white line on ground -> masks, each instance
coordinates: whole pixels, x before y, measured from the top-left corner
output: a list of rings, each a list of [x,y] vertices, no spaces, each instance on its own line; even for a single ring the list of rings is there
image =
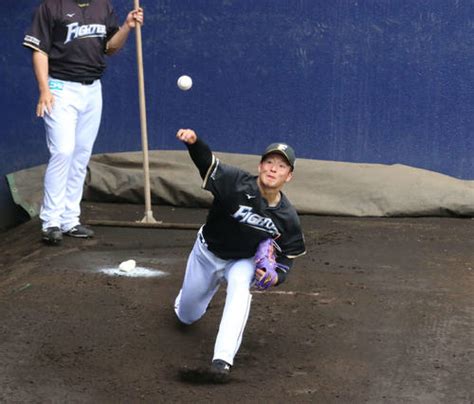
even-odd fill
[[[297,295],[314,296],[318,296],[321,294],[318,292],[309,292],[289,291],[254,291],[251,293],[262,294],[270,294],[289,295]]]
[[[118,268],[107,268],[99,269],[99,272],[112,276],[135,277],[158,277],[167,275],[169,273],[159,270],[142,267],[135,267],[134,269],[126,271],[122,270]]]

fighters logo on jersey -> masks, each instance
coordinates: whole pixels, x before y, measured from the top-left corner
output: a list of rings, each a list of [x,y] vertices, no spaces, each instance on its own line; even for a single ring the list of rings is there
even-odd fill
[[[270,218],[262,216],[253,212],[253,208],[248,206],[239,205],[239,209],[231,216],[239,222],[245,224],[258,230],[264,231],[274,237],[280,234],[274,222]]]
[[[80,39],[84,38],[99,37],[106,37],[106,26],[102,24],[92,24],[84,25],[80,26],[79,23],[75,22],[67,25],[68,29],[66,39],[64,43],[66,44],[71,41],[78,38]]]

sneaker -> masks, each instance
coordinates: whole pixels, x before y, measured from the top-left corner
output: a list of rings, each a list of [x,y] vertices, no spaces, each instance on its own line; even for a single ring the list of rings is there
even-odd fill
[[[231,365],[224,361],[219,359],[217,359],[212,361],[211,367],[210,371],[213,376],[214,382],[220,383],[224,383],[228,381],[230,376],[231,366]]]
[[[62,239],[63,238],[62,233],[59,227],[53,226],[54,227],[49,227],[43,230],[42,231],[42,240],[48,244],[55,245],[57,245],[61,243]]]
[[[80,238],[90,238],[94,236],[94,231],[82,225],[77,225],[65,232],[63,233],[66,235],[71,237]]]

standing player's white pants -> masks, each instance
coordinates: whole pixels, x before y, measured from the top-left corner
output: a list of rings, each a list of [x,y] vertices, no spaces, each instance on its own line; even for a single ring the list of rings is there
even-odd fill
[[[200,232],[188,259],[185,276],[182,287],[175,301],[175,312],[181,322],[188,324],[195,322],[204,315],[211,300],[224,280],[227,280],[227,293],[225,305],[216,340],[213,359],[221,359],[232,365],[236,354],[241,344],[244,329],[248,318],[251,301],[250,286],[254,279],[255,268],[253,258],[234,260],[224,260],[218,257],[208,250]]]
[[[49,87],[55,99],[54,106],[51,114],[45,113],[44,119],[47,143],[50,156],[44,179],[44,197],[40,215],[43,229],[54,226],[60,227],[64,232],[79,224],[80,206],[87,167],[100,124],[102,108],[102,93],[100,80],[96,80],[90,85],[49,78]]]

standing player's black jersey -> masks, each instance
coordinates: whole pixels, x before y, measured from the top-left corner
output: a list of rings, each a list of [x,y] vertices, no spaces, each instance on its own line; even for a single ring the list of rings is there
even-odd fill
[[[282,255],[290,260],[305,253],[305,244],[297,212],[285,195],[281,192],[281,199],[277,206],[269,206],[266,200],[262,197],[257,182],[258,177],[240,169],[222,163],[213,156],[205,143],[199,139],[194,145],[188,146],[191,156],[198,167],[204,180],[203,187],[215,196],[203,230],[203,235],[209,250],[221,258],[226,259],[248,258],[255,254],[259,242],[270,237],[276,240]],[[208,158],[201,156],[208,153]]]
[[[119,27],[117,19],[109,0],[88,0],[89,5],[80,7],[76,0],[44,0],[35,12],[32,23],[24,38],[23,45],[44,53],[48,55],[50,76],[58,79],[77,82],[94,80],[101,77],[106,66],[105,59],[105,49],[107,41],[118,31]]]

